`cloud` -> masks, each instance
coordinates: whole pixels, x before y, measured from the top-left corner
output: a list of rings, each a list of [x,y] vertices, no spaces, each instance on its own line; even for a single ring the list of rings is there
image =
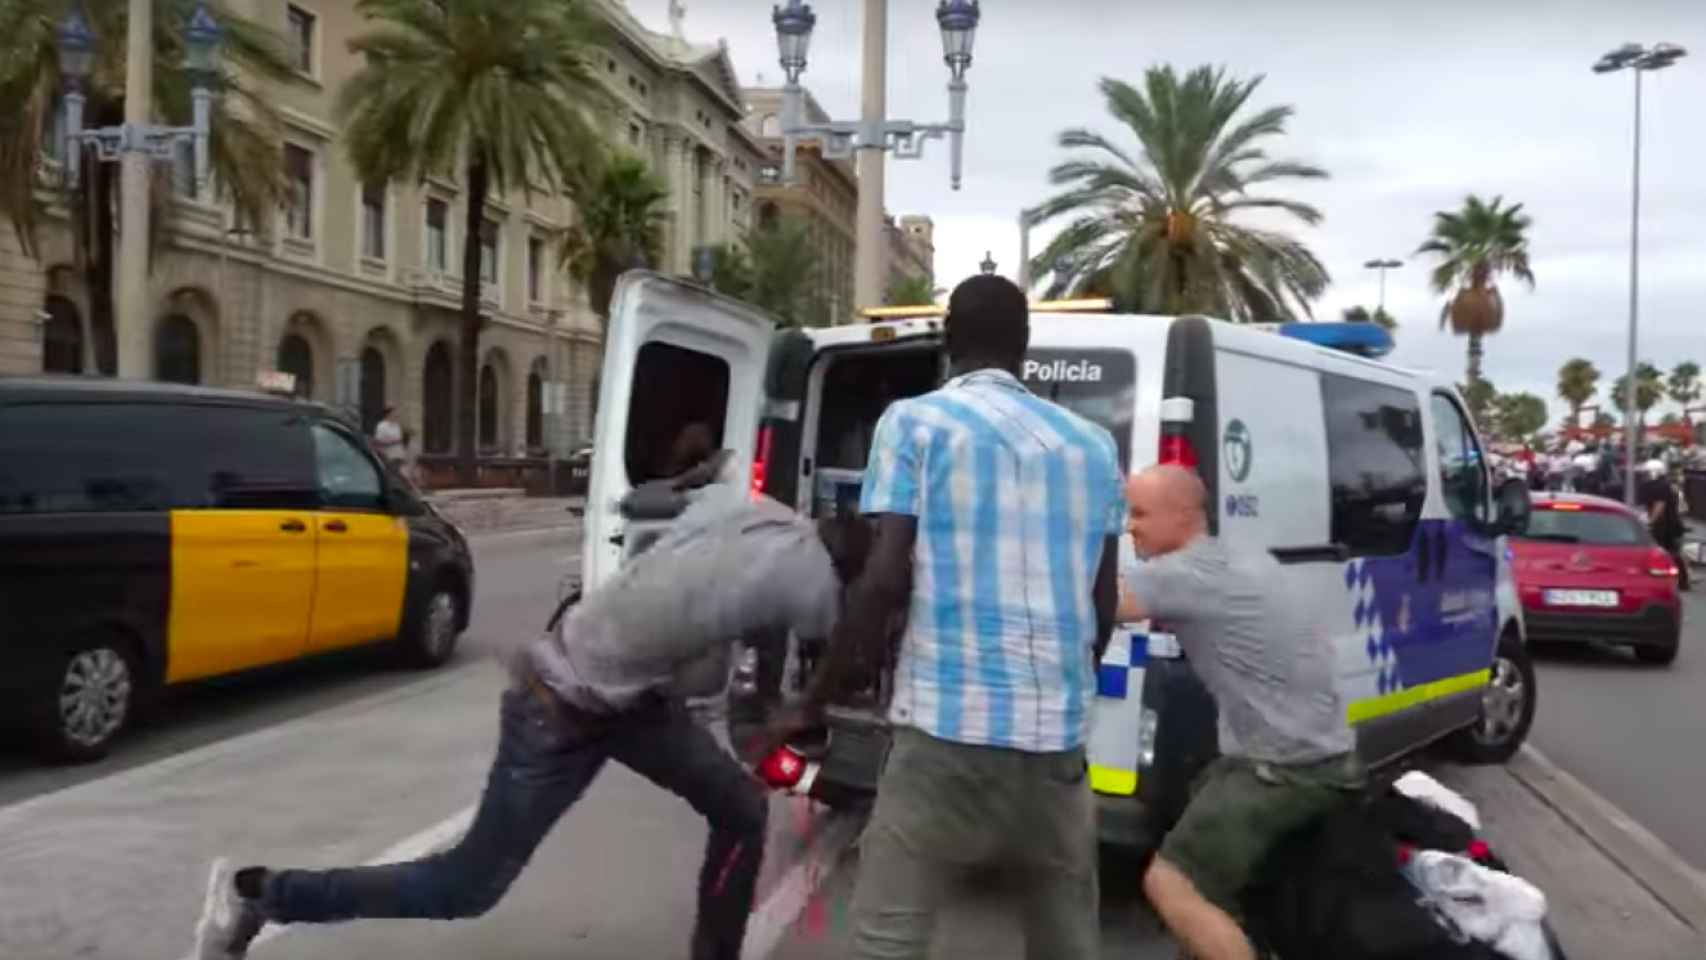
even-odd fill
[[[1466,193],[1501,194],[1533,215],[1534,292],[1506,282],[1507,327],[1487,342],[1486,375],[1503,389],[1526,389],[1553,400],[1556,368],[1571,355],[1588,356],[1612,379],[1623,370],[1627,324],[1632,74],[1597,76],[1588,68],[1601,52],[1629,40],[1679,42],[1695,56],[1645,79],[1642,197],[1641,354],[1664,369],[1689,356],[1706,363],[1706,181],[1697,170],[1706,149],[1706,19],[1697,0],[1524,0],[1520,3],[1444,0],[1422,5],[1352,0],[1207,0],[1192,4],[1133,3],[1128,0],[986,0],[971,74],[964,190],[949,191],[945,144],[931,143],[924,161],[888,163],[888,205],[893,212],[926,212],[937,219],[937,281],[946,286],[976,270],[987,249],[1008,275],[1018,262],[1017,210],[1050,194],[1046,171],[1061,155],[1052,138],[1064,126],[1086,125],[1119,135],[1094,86],[1103,75],[1137,82],[1149,64],[1224,64],[1234,75],[1265,75],[1254,104],[1291,103],[1297,110],[1288,136],[1270,149],[1327,167],[1333,179],[1286,189],[1327,214],[1320,229],[1300,231],[1327,264],[1335,281],[1317,307],[1321,318],[1378,298],[1378,279],[1360,265],[1372,256],[1396,256],[1408,262],[1388,277],[1387,304],[1401,322],[1395,361],[1462,378],[1464,343],[1437,328],[1441,299],[1427,287],[1428,264],[1410,256],[1428,231],[1433,211],[1457,207]],[[942,119],[948,106],[932,3],[889,3],[889,115],[923,121]],[[859,0],[814,0],[818,23],[805,83],[837,119],[858,116]],[[778,83],[770,0],[688,0],[687,32],[698,41],[724,36],[743,79]],[[661,27],[667,0],[629,0],[642,20]],[[1039,250],[1054,228],[1044,225],[1032,237]]]

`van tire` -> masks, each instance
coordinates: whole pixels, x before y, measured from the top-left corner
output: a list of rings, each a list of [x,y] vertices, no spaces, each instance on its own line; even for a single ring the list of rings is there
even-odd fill
[[[465,620],[463,595],[450,577],[440,577],[410,617],[409,624],[401,639],[400,652],[410,666],[427,669],[440,666],[452,659]]]
[[[128,728],[140,709],[144,679],[132,645],[123,634],[100,632],[72,642],[42,676],[26,708],[32,743],[48,761],[71,764],[89,763],[105,758],[118,737]]]
[[[1508,630],[1501,636],[1492,665],[1487,691],[1483,697],[1481,715],[1474,724],[1457,732],[1453,744],[1464,762],[1480,764],[1505,763],[1521,748],[1532,724],[1537,702],[1536,676],[1531,656],[1514,630]]]

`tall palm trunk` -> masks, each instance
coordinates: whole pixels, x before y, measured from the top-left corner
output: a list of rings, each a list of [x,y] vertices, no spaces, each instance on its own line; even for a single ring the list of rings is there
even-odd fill
[[[481,325],[480,309],[482,272],[482,244],[485,204],[489,190],[489,173],[479,149],[475,148],[467,172],[468,185],[463,263],[463,287],[461,309],[457,385],[458,465],[459,483],[472,487],[476,482],[476,436],[478,385],[478,344]]]
[[[73,198],[75,241],[81,257],[85,288],[88,292],[88,329],[95,371],[106,376],[117,375],[113,288],[115,230],[114,201],[116,190],[117,164],[100,163],[92,147],[85,147],[82,168],[86,172]]]
[[[1467,371],[1468,383],[1473,384],[1481,381],[1482,360],[1484,355],[1483,342],[1483,333],[1476,331],[1468,335],[1468,354]]]

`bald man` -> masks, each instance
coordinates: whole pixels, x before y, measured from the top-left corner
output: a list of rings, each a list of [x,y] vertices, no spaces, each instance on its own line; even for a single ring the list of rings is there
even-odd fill
[[[1143,563],[1128,579],[1121,601],[1121,620],[1161,619],[1174,635],[1218,706],[1220,757],[1204,772],[1181,819],[1166,836],[1144,879],[1145,892],[1175,937],[1198,960],[1254,960],[1254,950],[1239,926],[1240,896],[1263,859],[1285,835],[1328,812],[1363,784],[1334,680],[1329,640],[1304,597],[1289,589],[1282,567],[1264,550],[1230,548],[1208,534],[1205,510],[1206,490],[1195,472],[1175,466],[1158,466],[1131,477],[1127,484],[1128,532]]]

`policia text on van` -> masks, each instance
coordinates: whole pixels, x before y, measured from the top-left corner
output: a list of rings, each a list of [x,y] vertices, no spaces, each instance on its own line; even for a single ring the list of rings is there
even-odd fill
[[[463,536],[382,466],[360,434],[321,408],[257,394],[117,381],[35,378],[0,382],[0,704],[33,728],[38,745],[64,758],[89,759],[102,755],[152,689],[394,638],[419,663],[436,666],[449,658],[469,616],[474,572]]]
[[[1142,317],[1081,313],[1034,306],[1024,380],[1029,388],[1109,430],[1126,473],[1160,462],[1195,467],[1207,488],[1208,530],[1231,547],[1269,550],[1282,562],[1288,590],[1317,598],[1330,635],[1335,683],[1359,756],[1373,767],[1448,735],[1476,760],[1502,761],[1521,745],[1534,714],[1535,684],[1483,447],[1450,382],[1372,360],[1391,341],[1369,324],[1298,324],[1275,330],[1189,317]],[[826,329],[778,331],[762,312],[691,285],[636,271],[619,283],[606,353],[586,520],[583,575],[595,586],[625,562],[627,523],[613,508],[623,493],[652,476],[650,453],[688,422],[705,421],[751,473],[754,491],[819,516],[857,502],[873,428],[888,403],[935,389],[944,373],[939,311]],[[1104,841],[1148,844],[1182,811],[1193,777],[1215,754],[1215,706],[1182,658],[1176,638],[1155,623],[1118,628],[1099,664],[1089,755]],[[879,663],[863,690],[830,709],[830,741],[817,784],[838,794],[873,790],[886,741],[889,677]],[[743,657],[745,700],[730,705],[734,719],[767,712],[783,696],[782,677],[803,675],[754,652]]]

